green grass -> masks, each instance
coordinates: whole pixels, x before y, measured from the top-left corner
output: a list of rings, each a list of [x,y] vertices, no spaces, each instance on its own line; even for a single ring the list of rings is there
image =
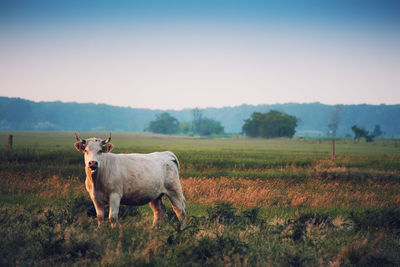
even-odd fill
[[[336,160],[330,160],[331,140],[298,138],[265,140],[239,137],[205,139],[194,137],[153,135],[147,134],[113,133],[112,140],[116,153],[147,152],[171,150],[180,158],[182,183],[189,187],[191,181],[201,181],[206,189],[215,180],[222,191],[233,187],[225,181],[238,180],[237,192],[253,186],[256,192],[259,185],[270,185],[270,204],[247,205],[240,199],[233,196],[230,201],[220,201],[217,194],[204,202],[197,191],[190,187],[185,188],[188,210],[188,227],[182,231],[169,203],[165,200],[168,211],[161,228],[157,230],[151,229],[152,213],[148,205],[140,207],[121,207],[118,228],[112,230],[107,222],[98,230],[93,206],[84,187],[83,156],[73,148],[74,138],[72,132],[14,132],[14,149],[11,153],[6,150],[8,132],[0,132],[0,266],[29,265],[65,265],[204,266],[240,265],[305,266],[350,265],[355,266],[400,265],[400,211],[399,206],[400,150],[397,140],[379,140],[373,143],[355,143],[350,139],[336,140]],[[107,137],[106,133],[79,133],[80,137]],[[308,199],[301,200],[302,195],[313,198],[324,205],[311,205]],[[337,194],[344,197],[331,204],[329,198]]]

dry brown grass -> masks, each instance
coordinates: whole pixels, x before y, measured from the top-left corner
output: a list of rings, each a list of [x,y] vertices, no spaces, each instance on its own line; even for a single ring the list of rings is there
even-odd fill
[[[378,184],[358,185],[350,182],[338,181],[324,181],[320,179],[309,179],[303,183],[293,183],[293,181],[285,181],[281,179],[271,180],[260,180],[236,179],[221,177],[223,178],[193,178],[183,179],[182,182],[184,193],[189,203],[213,204],[218,201],[232,202],[236,206],[261,206],[265,207],[272,206],[281,206],[285,207],[294,206],[323,207],[342,206],[379,207],[396,206],[400,204],[400,184]]]
[[[193,178],[181,179],[183,190],[188,203],[197,203],[205,205],[213,204],[218,201],[230,202],[238,207],[245,206],[252,207],[256,206],[263,207],[277,206],[286,207],[293,207],[302,206],[318,208],[345,206],[374,207],[395,207],[400,205],[400,184],[392,182],[364,182],[359,184],[352,182],[315,178],[309,178],[301,182],[295,182],[291,180],[278,179],[260,180],[251,180],[242,178],[234,179],[226,177],[216,178]],[[31,194],[44,198],[62,197],[67,198],[73,195],[86,194],[84,183],[77,177],[65,179],[56,175],[41,179],[32,179],[32,174],[27,173],[23,176],[13,177],[9,175],[2,180],[1,189],[2,193],[21,195]]]
[[[64,198],[80,192],[84,192],[85,188],[84,183],[79,180],[79,177],[71,177],[67,179],[55,175],[41,179],[33,178],[35,176],[31,173],[27,172],[22,176],[5,175],[1,181],[2,188],[1,191],[7,194],[22,195],[31,194],[39,196],[43,198],[62,197]]]

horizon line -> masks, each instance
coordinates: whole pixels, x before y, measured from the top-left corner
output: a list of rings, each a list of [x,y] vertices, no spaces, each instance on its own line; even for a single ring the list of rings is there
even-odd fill
[[[55,103],[60,102],[64,104],[80,104],[85,105],[83,104],[98,105],[104,105],[114,107],[133,109],[144,109],[156,111],[178,111],[198,109],[201,110],[210,109],[214,109],[233,108],[243,106],[262,106],[283,105],[296,104],[300,105],[315,104],[319,104],[327,106],[355,106],[359,105],[382,106],[393,106],[400,105],[400,103],[396,104],[389,104],[383,103],[377,104],[365,103],[339,104],[341,103],[333,104],[329,104],[318,101],[302,102],[292,102],[294,101],[284,102],[267,103],[257,104],[251,104],[245,103],[233,105],[229,105],[218,107],[212,106],[202,107],[196,106],[198,107],[171,108],[161,108],[139,107],[127,106],[111,104],[106,103],[86,102],[71,101],[55,100],[39,100],[39,101],[31,99],[20,97],[14,97],[4,96],[0,95],[0,98],[17,99],[28,101],[36,103]]]

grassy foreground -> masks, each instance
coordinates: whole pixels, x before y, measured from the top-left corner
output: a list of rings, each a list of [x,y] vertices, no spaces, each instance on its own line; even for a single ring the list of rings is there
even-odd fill
[[[6,150],[8,132],[0,133],[0,266],[31,265],[102,265],[167,266],[172,265],[195,266],[247,265],[252,266],[327,266],[354,265],[363,266],[386,265],[400,265],[400,149],[398,140],[379,140],[373,143],[354,144],[350,139],[336,140],[336,161],[330,160],[330,140],[310,139],[281,139],[267,140],[238,137],[212,139],[120,133],[113,134],[112,142],[115,146],[115,153],[146,152],[169,150],[177,154],[181,164],[181,180],[188,207],[188,227],[182,231],[169,205],[161,229],[151,229],[152,213],[149,207],[122,207],[120,211],[120,227],[112,230],[107,223],[98,230],[94,209],[84,186],[83,156],[73,148],[74,138],[71,132],[14,132],[14,149],[12,153]],[[80,133],[81,137],[106,137],[106,133]]]

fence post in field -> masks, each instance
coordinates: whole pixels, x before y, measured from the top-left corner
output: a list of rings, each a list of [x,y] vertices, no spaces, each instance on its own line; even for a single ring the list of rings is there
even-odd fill
[[[332,148],[331,159],[334,160],[335,160],[335,141],[336,140],[332,139]]]
[[[9,135],[8,138],[8,149],[11,153],[12,150],[13,142],[13,135]]]

